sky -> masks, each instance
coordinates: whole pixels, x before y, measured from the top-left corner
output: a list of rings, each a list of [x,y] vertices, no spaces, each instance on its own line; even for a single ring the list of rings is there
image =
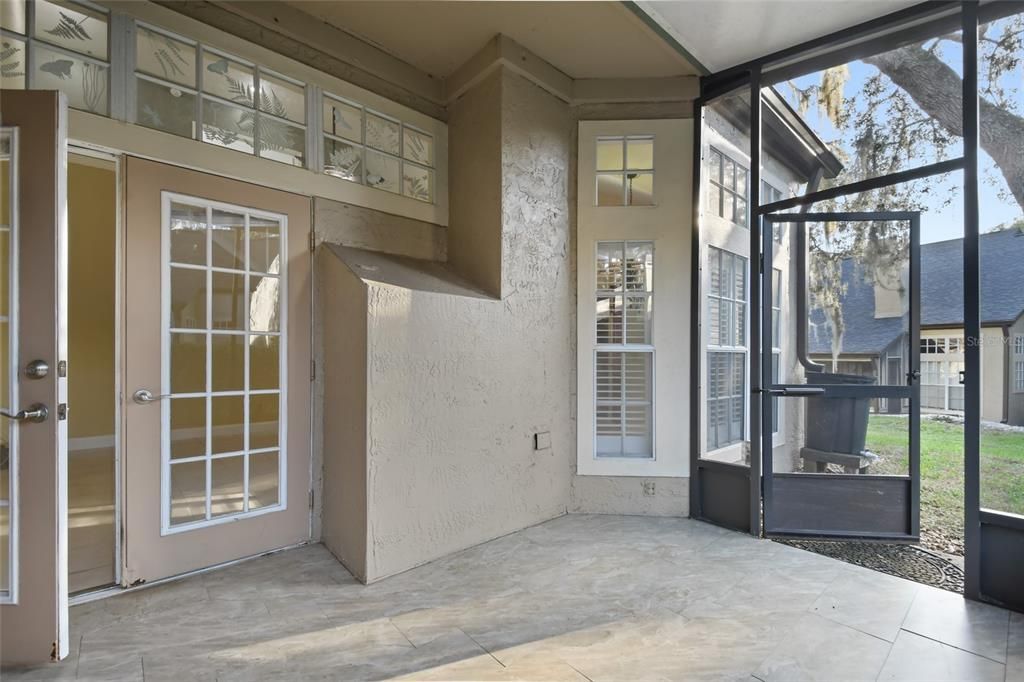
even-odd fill
[[[922,242],[926,243],[963,237],[962,173],[954,173],[941,180],[929,179],[935,188],[929,208],[922,214]],[[979,189],[981,212],[981,231],[985,232],[1002,223],[1009,223],[1022,217],[1022,210],[1011,197],[999,198],[1000,191],[1007,192],[1006,184],[988,155],[981,149],[979,157],[982,178]],[[848,63],[849,77],[844,88],[845,98],[856,98],[866,80],[878,71],[861,61]],[[828,118],[813,105],[803,117],[822,140],[829,142],[841,139],[841,135]],[[944,41],[940,48],[943,61],[951,66],[958,74],[962,73],[960,44],[952,41]],[[1014,90],[1017,103],[1024,103],[1024,92],[1021,65],[1014,72],[1004,77],[1003,86]],[[821,82],[821,72],[794,79],[793,84],[802,89]],[[776,89],[795,107],[795,94],[786,83],[776,84]],[[962,145],[956,145],[947,150],[945,158],[952,158],[962,154]],[[907,169],[940,160],[932,157],[908,164]],[[854,154],[853,148],[844,145],[846,153],[851,159]],[[853,105],[862,111],[858,102],[854,99]]]

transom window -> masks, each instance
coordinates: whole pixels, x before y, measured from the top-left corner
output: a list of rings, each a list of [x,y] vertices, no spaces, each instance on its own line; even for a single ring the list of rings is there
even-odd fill
[[[709,178],[707,204],[708,211],[731,222],[744,227],[748,227],[748,169],[716,149],[712,147],[709,154],[708,173]]]
[[[963,337],[926,337],[920,339],[920,354],[944,354],[949,353],[954,354],[963,353]]]
[[[654,137],[650,135],[638,135],[636,136],[603,136],[596,139],[596,194],[598,206],[627,206],[654,205]]]
[[[286,308],[280,304],[285,299],[287,226],[286,217],[164,193],[164,318],[163,392],[171,397],[163,402],[163,532],[174,532],[283,508],[286,453],[282,427],[286,422]]]
[[[398,120],[373,111],[354,102],[331,95],[325,95],[323,101],[324,173],[347,180],[429,203],[433,203],[435,153],[433,136]]]
[[[136,26],[135,121],[140,125],[301,167],[306,165],[306,122],[305,85],[257,65],[216,49],[138,22]]]
[[[64,1],[37,0],[27,3],[23,0],[3,0],[0,14],[0,87],[12,89],[32,88],[64,91],[71,107],[104,116],[110,115],[109,12],[96,6]]]
[[[654,348],[652,339],[653,283],[654,242],[631,242],[617,241],[597,243],[596,278],[595,420],[596,435],[595,444],[596,457],[620,457],[653,458],[653,366]]]
[[[745,385],[746,335],[747,258],[709,246],[708,335],[707,368],[707,450],[713,450],[742,441],[744,437],[746,394]]]

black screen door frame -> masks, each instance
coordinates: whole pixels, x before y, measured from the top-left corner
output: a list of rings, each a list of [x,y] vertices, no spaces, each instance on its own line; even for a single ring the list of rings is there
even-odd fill
[[[804,399],[814,396],[896,400],[906,400],[909,407],[908,442],[908,473],[904,475],[809,473],[774,473],[773,468],[773,434],[769,427],[761,431],[763,519],[765,536],[802,536],[917,541],[920,533],[920,411],[919,362],[920,314],[920,213],[911,211],[875,211],[768,214],[762,215],[762,296],[757,307],[761,316],[761,348],[762,424],[771,424],[777,401],[773,397]],[[773,235],[775,224],[788,223],[797,230],[797,249],[807,249],[806,225],[816,222],[905,222],[909,224],[909,318],[906,383],[898,385],[838,385],[813,382],[813,372],[808,372],[806,384],[773,383],[771,324]],[[807,334],[805,307],[791,326],[799,334]],[[797,287],[797,296],[806,296],[805,287]]]

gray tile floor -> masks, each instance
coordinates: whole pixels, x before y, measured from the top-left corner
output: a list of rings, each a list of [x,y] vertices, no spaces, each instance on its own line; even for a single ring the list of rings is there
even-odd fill
[[[57,666],[5,675],[3,679],[183,680],[369,680],[382,679],[463,680],[806,680],[1024,680],[1024,616],[769,541],[761,541],[690,520],[605,516],[565,516],[445,558],[368,587],[359,584],[319,545],[284,552],[177,582],[72,608],[72,656]]]

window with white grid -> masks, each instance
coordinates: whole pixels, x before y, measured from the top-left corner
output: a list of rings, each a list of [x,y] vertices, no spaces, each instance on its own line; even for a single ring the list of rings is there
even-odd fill
[[[707,211],[745,228],[748,224],[748,182],[749,170],[717,149],[711,148],[707,172],[709,180],[707,202]]]
[[[654,243],[650,242],[615,241],[598,243],[596,257],[595,437],[595,453],[597,457],[653,458],[653,369],[654,349],[652,337]]]
[[[323,98],[323,153],[325,174],[429,203],[434,202],[434,141],[431,135],[394,118],[383,115],[352,101],[326,94]]]
[[[208,45],[138,22],[135,26],[135,122],[143,126],[300,167],[306,166],[306,105],[305,84]]]
[[[1024,335],[1015,335],[1013,348],[1015,357],[1014,366],[1014,392],[1024,392]]]
[[[743,441],[744,436],[745,414],[746,320],[747,258],[709,246],[709,277],[707,326],[708,332],[707,359],[707,421],[706,446],[709,451]]]

